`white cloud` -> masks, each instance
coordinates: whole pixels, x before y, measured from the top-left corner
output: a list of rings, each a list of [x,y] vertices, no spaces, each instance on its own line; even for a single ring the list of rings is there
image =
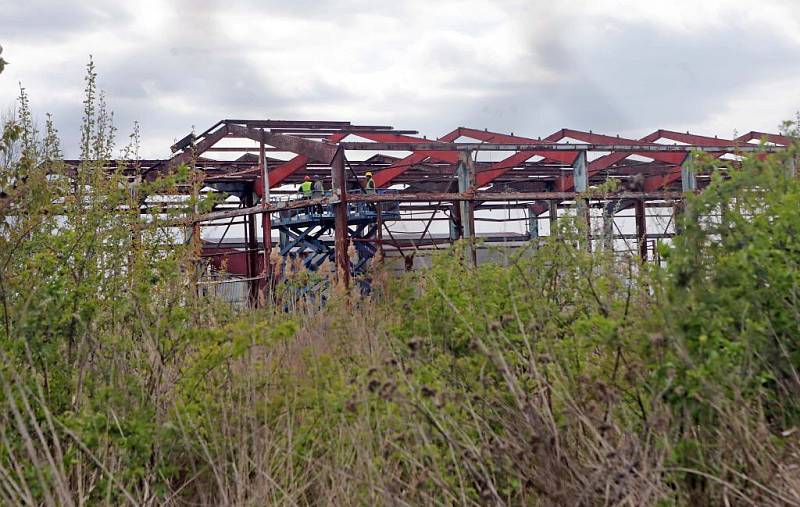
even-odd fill
[[[84,67],[89,53],[94,54],[100,76],[123,133],[134,119],[142,122],[147,155],[164,156],[173,139],[184,135],[193,124],[201,129],[223,117],[247,117],[344,119],[418,128],[433,138],[462,123],[537,136],[566,126],[635,135],[661,126],[728,135],[732,129],[769,128],[800,107],[795,91],[800,77],[800,9],[795,1],[693,0],[654,1],[624,0],[388,1],[343,0],[245,1],[192,0],[127,2],[116,6],[88,0],[73,2],[67,10],[60,1],[16,2],[11,16],[0,20],[4,57],[12,63],[0,78],[0,106],[11,106],[20,80],[26,85],[38,111],[53,111],[69,147],[76,142]]]

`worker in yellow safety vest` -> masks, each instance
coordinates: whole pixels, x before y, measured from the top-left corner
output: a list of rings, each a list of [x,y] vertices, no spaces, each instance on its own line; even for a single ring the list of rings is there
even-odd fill
[[[313,185],[310,176],[306,175],[302,184],[300,185],[300,189],[304,198],[312,198],[312,189]]]
[[[367,181],[366,182],[366,193],[369,194],[375,194],[376,192],[376,188],[372,172],[366,172]]]

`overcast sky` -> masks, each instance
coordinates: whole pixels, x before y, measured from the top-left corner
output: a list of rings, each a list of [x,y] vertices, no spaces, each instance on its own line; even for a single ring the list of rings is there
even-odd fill
[[[91,53],[122,137],[128,134],[134,119],[142,123],[145,156],[168,156],[168,146],[195,127],[201,132],[221,118],[316,119],[386,124],[418,130],[435,138],[460,125],[541,137],[564,127],[640,137],[659,127],[730,137],[734,131],[774,130],[800,108],[800,0],[505,0],[390,0],[250,0],[152,0],[118,1],[0,0],[0,41],[9,64],[0,78],[0,108],[12,108],[20,81],[28,90],[38,117],[52,111],[69,155],[76,155],[85,65]]]

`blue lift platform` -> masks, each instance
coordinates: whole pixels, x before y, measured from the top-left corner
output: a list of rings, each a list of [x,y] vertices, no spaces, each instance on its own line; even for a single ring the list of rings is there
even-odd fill
[[[335,220],[332,205],[317,205],[297,209],[282,211],[277,218],[273,218],[272,228],[280,231],[279,252],[282,257],[299,255],[303,260],[304,267],[312,271],[317,270],[326,260],[335,261],[334,243],[333,238]],[[350,242],[355,246],[357,257],[353,262],[352,273],[364,272],[368,262],[375,254],[377,250],[375,242],[379,225],[379,214],[375,204],[363,202],[348,203],[348,234]],[[385,222],[400,219],[399,202],[392,201],[380,203],[380,220]],[[378,190],[380,194],[394,193],[388,190]]]

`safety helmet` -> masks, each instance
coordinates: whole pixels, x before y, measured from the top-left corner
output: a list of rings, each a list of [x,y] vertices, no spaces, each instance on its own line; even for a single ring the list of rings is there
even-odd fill
[[[366,176],[368,177],[372,177],[373,176],[372,172],[368,172],[370,171],[366,172]]]
[[[304,177],[304,181],[309,181],[311,180],[310,176],[306,175]]]
[[[319,174],[315,174],[314,177],[315,180],[319,180],[320,179],[320,175]]]

